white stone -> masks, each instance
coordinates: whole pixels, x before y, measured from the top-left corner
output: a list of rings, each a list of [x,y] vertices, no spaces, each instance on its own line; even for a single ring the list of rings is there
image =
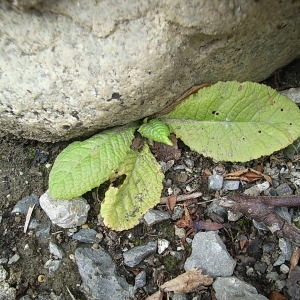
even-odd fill
[[[90,208],[86,201],[83,197],[75,198],[71,200],[58,200],[54,199],[49,195],[49,191],[47,191],[39,198],[40,205],[52,222],[52,223],[64,228],[70,228],[80,226],[85,223],[87,219],[87,215]]]
[[[0,1],[1,36],[0,45],[0,131],[3,135],[8,133],[44,141],[58,141],[91,134],[104,128],[126,123],[145,117],[159,111],[177,98],[186,90],[196,84],[223,80],[262,81],[278,68],[287,64],[300,55],[299,1],[254,1],[184,0],[98,1],[85,0],[75,1],[64,0],[60,1],[13,0],[18,8],[11,9],[11,1]]]
[[[164,239],[158,239],[157,246],[157,248],[158,254],[162,254],[169,246],[170,242],[168,240]]]

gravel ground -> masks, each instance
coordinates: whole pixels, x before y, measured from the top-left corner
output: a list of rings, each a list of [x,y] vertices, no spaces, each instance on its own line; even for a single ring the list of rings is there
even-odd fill
[[[289,255],[294,249],[294,245],[281,245],[279,239],[269,232],[261,229],[250,220],[244,217],[231,222],[223,212],[211,212],[212,201],[228,194],[226,189],[214,190],[209,188],[209,176],[216,174],[224,174],[247,168],[258,169],[273,178],[273,185],[258,194],[299,194],[298,178],[300,178],[300,157],[298,153],[281,151],[270,156],[243,164],[219,163],[195,153],[179,142],[180,157],[167,157],[165,152],[157,153],[158,159],[169,166],[165,176],[163,196],[201,192],[202,196],[176,205],[172,218],[150,226],[144,222],[131,230],[117,233],[103,226],[98,217],[100,203],[107,185],[103,185],[84,195],[91,207],[84,228],[94,229],[98,233],[99,242],[91,243],[89,247],[101,247],[111,256],[116,267],[118,275],[124,277],[129,284],[134,285],[136,276],[143,270],[146,274],[146,286],[135,291],[135,299],[143,299],[157,290],[157,282],[164,282],[184,272],[184,263],[191,253],[191,244],[197,228],[179,225],[178,220],[184,220],[184,207],[188,210],[189,215],[193,220],[212,221],[224,225],[218,232],[229,253],[236,263],[233,275],[253,285],[259,293],[268,297],[272,291],[278,291],[288,299],[299,299],[291,296],[291,290],[286,286],[291,263]],[[75,250],[82,243],[72,238],[73,230],[51,225],[43,210],[37,204],[31,217],[37,222],[24,233],[25,214],[11,213],[17,202],[26,196],[35,195],[39,197],[46,191],[49,172],[56,156],[69,143],[50,144],[18,139],[10,136],[1,139],[0,148],[0,173],[1,179],[0,200],[0,263],[7,272],[5,283],[16,291],[16,299],[87,299],[79,287],[82,280],[75,262]],[[169,246],[160,254],[151,254],[136,267],[132,268],[125,266],[123,256],[124,250],[158,240],[168,240]],[[299,76],[300,62],[296,60],[291,66],[274,74],[266,83],[278,89],[300,86],[300,79],[295,79],[295,75]],[[57,270],[49,273],[49,263],[57,260],[57,256],[49,251],[49,242],[59,245],[64,254]],[[264,177],[254,182],[241,181],[238,188],[240,192],[250,189],[254,194],[266,181]],[[215,299],[211,285],[207,290],[187,295],[185,299]],[[282,210],[296,225],[300,223],[299,208]],[[163,212],[168,212],[167,205],[158,205],[157,209]],[[300,291],[293,289],[294,294]],[[180,254],[177,258],[174,252]]]

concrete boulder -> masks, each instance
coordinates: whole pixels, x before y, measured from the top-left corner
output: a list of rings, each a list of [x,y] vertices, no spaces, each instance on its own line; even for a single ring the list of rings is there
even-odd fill
[[[289,63],[300,54],[300,1],[278,1],[269,0],[259,1],[237,0],[224,1],[216,0],[186,0],[142,1],[126,0],[114,2],[109,0],[97,1],[83,0],[79,1],[61,0],[35,1],[0,1],[0,124],[0,135],[12,134],[27,138],[52,142],[90,135],[104,128],[127,123],[160,111],[193,85],[222,80],[261,81],[277,69]]]

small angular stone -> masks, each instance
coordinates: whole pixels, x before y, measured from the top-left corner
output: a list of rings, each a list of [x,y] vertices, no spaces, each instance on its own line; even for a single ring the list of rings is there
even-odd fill
[[[33,194],[32,195],[23,197],[20,201],[18,201],[16,205],[14,207],[12,211],[12,213],[16,213],[27,214],[29,207],[31,207],[34,205],[39,205],[39,199],[37,195]]]
[[[155,253],[157,249],[157,243],[155,242],[149,242],[148,244],[140,246],[135,247],[123,253],[124,261],[125,266],[134,267],[136,266],[147,257],[150,255]]]
[[[231,190],[237,190],[239,187],[240,182],[237,180],[224,180],[223,185],[223,189],[226,190],[230,191]]]
[[[162,254],[169,246],[170,242],[168,240],[164,239],[158,239],[158,254]]]
[[[150,226],[163,221],[170,219],[170,214],[167,212],[151,209],[147,211],[147,212],[143,217],[147,225]]]
[[[135,279],[135,283],[134,287],[137,289],[138,288],[140,288],[146,285],[146,273],[143,269],[139,274],[136,275]]]
[[[279,197],[280,196],[285,196],[292,195],[293,193],[293,191],[288,184],[284,183],[282,184],[281,184],[275,189]]]
[[[100,239],[96,237],[97,233],[98,232],[93,229],[92,229],[86,228],[88,229],[81,229],[76,233],[72,235],[72,238],[81,242],[86,243],[99,243],[100,241]]]
[[[216,175],[213,175],[209,176],[208,182],[209,184],[209,189],[214,190],[221,190],[223,185],[223,176],[215,174]]]
[[[64,255],[64,254],[63,250],[59,246],[54,243],[50,241],[49,245],[49,249],[50,253],[56,257],[58,258],[56,259],[62,259]]]
[[[216,293],[216,298],[219,300],[254,300],[252,299],[259,300],[269,300],[265,296],[258,294],[256,288],[249,284],[233,276],[231,277],[218,277],[213,284],[213,287]]]

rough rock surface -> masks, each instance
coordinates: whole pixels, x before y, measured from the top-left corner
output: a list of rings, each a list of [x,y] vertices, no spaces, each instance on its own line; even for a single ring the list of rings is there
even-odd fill
[[[133,299],[133,286],[129,285],[124,278],[117,275],[115,266],[109,254],[102,249],[95,249],[83,246],[79,246],[75,252],[76,261],[82,280],[82,288],[88,299],[105,299],[109,300],[122,299]]]
[[[59,200],[53,199],[50,195],[48,190],[39,198],[40,205],[52,222],[52,223],[64,228],[70,228],[80,226],[86,222],[88,213],[90,206],[83,197],[74,198],[72,201],[64,200]]]
[[[192,244],[192,251],[191,255],[187,259],[184,265],[184,269],[187,271],[193,268],[197,268],[202,269],[204,273],[214,278],[220,276],[231,276],[236,265],[235,261],[229,254],[226,249],[226,247],[216,231],[209,231],[207,232],[200,232],[195,235]]]
[[[245,282],[244,282],[233,276],[231,277],[218,277],[213,284],[213,287],[216,293],[216,298],[219,300],[250,300],[254,299],[261,300],[265,300],[269,299],[263,296],[264,295],[259,295],[255,287]]]
[[[0,108],[1,136],[8,133],[43,141],[58,141],[91,134],[104,128],[126,123],[152,114],[160,110],[193,85],[205,82],[215,82],[220,80],[259,81],[269,76],[274,70],[287,64],[300,54],[300,35],[299,1],[285,1],[210,0],[183,1],[179,0],[151,1],[147,0],[139,1],[128,0],[116,2],[108,0],[98,1],[84,0],[80,1],[58,0],[40,1],[15,1],[0,1],[1,36],[0,45]]]

